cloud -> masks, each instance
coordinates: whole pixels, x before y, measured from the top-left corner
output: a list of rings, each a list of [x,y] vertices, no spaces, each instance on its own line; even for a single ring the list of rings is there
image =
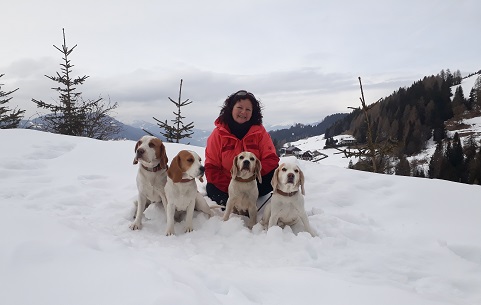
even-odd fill
[[[327,73],[318,67],[306,67],[290,70],[282,70],[261,74],[238,74],[214,72],[183,64],[174,68],[158,66],[150,69],[137,69],[129,73],[108,76],[102,75],[91,75],[84,84],[78,87],[78,92],[82,92],[83,99],[94,99],[101,97],[118,103],[119,107],[115,110],[116,118],[127,123],[137,120],[153,121],[152,116],[162,120],[173,120],[176,107],[168,98],[178,101],[180,80],[183,79],[181,102],[188,99],[193,102],[181,109],[186,123],[193,122],[196,128],[211,129],[223,102],[228,95],[241,89],[249,90],[262,102],[264,111],[264,123],[271,125],[302,123],[312,123],[320,121],[329,114],[348,111],[347,106],[356,106],[359,100],[359,88],[357,76],[347,73]],[[12,84],[21,88],[14,98],[21,108],[29,110],[27,115],[31,115],[39,111],[31,101],[32,98],[53,102],[58,101],[58,93],[51,89],[58,84],[46,78],[43,74],[52,75],[59,69],[55,60],[48,58],[43,60],[26,59],[12,64],[7,69],[13,80]],[[366,100],[373,102],[399,88],[411,84],[403,77],[388,79],[384,76],[371,76],[364,80],[366,88]],[[73,73],[74,77],[83,74]]]
[[[43,75],[52,75],[60,69],[61,55],[52,45],[62,46],[62,27],[66,30],[67,46],[79,45],[71,55],[74,74],[91,76],[79,89],[87,99],[102,97],[118,103],[117,118],[126,122],[141,119],[149,121],[153,114],[167,118],[171,117],[175,107],[167,98],[177,99],[180,79],[184,80],[182,98],[194,101],[185,108],[186,121],[192,121],[200,128],[211,128],[223,101],[231,93],[243,88],[252,92],[264,103],[265,123],[278,124],[289,122],[314,122],[333,112],[345,112],[348,106],[356,106],[359,101],[358,75],[362,77],[367,101],[375,101],[427,75],[438,73],[442,69],[460,69],[463,74],[479,70],[479,52],[475,38],[481,23],[477,13],[481,8],[481,1],[469,0],[434,4],[424,1],[346,1],[340,2],[279,0],[227,2],[210,0],[202,1],[139,1],[134,3],[121,0],[114,5],[88,0],[66,4],[56,0],[49,0],[39,5],[19,0],[2,7],[4,24],[17,24],[4,33],[0,69],[6,89],[21,88],[14,94],[12,102],[30,113],[37,112],[31,98],[55,101],[58,94],[50,88],[56,85]],[[74,12],[83,18],[73,18],[68,14],[59,14],[60,4],[65,11]]]

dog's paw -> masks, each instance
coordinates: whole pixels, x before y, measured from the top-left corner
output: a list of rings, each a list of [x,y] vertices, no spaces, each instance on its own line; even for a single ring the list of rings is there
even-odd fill
[[[142,228],[142,224],[140,223],[134,222],[128,227],[132,230],[140,230]]]
[[[312,237],[318,237],[318,234],[314,231],[311,229],[307,231],[307,232],[311,234]]]
[[[172,230],[168,229],[165,234],[167,236],[175,235],[175,234],[174,230]]]
[[[185,233],[188,233],[193,231],[193,228],[192,227],[188,227],[185,229]]]

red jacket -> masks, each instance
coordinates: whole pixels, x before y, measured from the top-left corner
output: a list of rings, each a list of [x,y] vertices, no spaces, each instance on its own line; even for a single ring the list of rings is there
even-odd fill
[[[262,164],[261,175],[263,176],[277,167],[279,162],[279,158],[276,153],[276,150],[269,134],[262,125],[253,125],[241,141],[230,132],[226,124],[220,123],[217,119],[215,122],[216,127],[208,138],[205,153],[205,173],[207,182],[214,184],[220,190],[227,193],[231,177],[230,171],[233,164],[234,157],[242,151],[249,151],[255,154]]]

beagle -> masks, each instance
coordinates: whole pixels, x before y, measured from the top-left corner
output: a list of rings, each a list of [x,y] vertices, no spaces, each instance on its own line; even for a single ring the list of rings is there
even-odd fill
[[[167,171],[167,181],[165,187],[165,192],[167,200],[166,215],[167,213],[167,224],[166,235],[171,235],[175,234],[174,230],[174,226],[176,211],[186,211],[186,227],[185,232],[189,232],[193,231],[193,212],[195,208],[213,217],[213,213],[202,195],[198,192],[195,178],[197,178],[202,182],[205,169],[201,163],[201,159],[198,154],[193,151],[187,150],[181,150],[173,159]]]
[[[142,227],[142,219],[144,210],[152,203],[162,203],[165,209],[167,201],[164,188],[167,180],[167,167],[168,159],[165,147],[161,140],[153,136],[145,135],[135,144],[135,156],[132,164],[139,164],[136,180],[138,192],[136,203],[136,207],[135,220],[130,224],[130,229],[139,231]]]
[[[313,236],[317,236],[311,227],[304,206],[304,197],[305,193],[304,186],[304,175],[301,169],[295,163],[283,163],[276,169],[271,183],[274,191],[270,202],[265,208],[261,224],[265,227],[267,224],[269,228],[276,225],[283,227],[287,225],[291,226],[301,221],[305,230]]]
[[[247,211],[249,218],[248,226],[251,230],[257,221],[257,206],[256,204],[259,192],[257,186],[256,178],[262,183],[261,170],[262,167],[260,162],[254,154],[250,152],[245,151],[240,153],[234,158],[231,170],[231,180],[228,187],[228,194],[229,196],[226,204],[226,208],[223,220],[225,221],[229,219],[230,214],[235,210],[239,213]]]

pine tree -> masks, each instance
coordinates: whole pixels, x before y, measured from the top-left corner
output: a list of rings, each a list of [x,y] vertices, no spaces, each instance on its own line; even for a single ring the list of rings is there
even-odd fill
[[[481,76],[478,76],[472,89],[473,91],[473,102],[477,107],[481,107]]]
[[[179,143],[180,140],[184,138],[190,138],[193,133],[192,129],[194,126],[192,122],[184,126],[182,119],[186,118],[181,115],[181,107],[191,104],[193,102],[188,99],[182,102],[181,103],[182,86],[183,80],[181,79],[180,83],[179,96],[177,102],[169,97],[169,100],[177,106],[177,112],[174,111],[175,119],[170,121],[174,122],[172,126],[167,123],[167,119],[163,122],[154,117],[152,118],[157,121],[157,125],[165,131],[160,133],[165,137],[168,142],[172,142]]]
[[[442,141],[438,141],[436,147],[435,151],[431,157],[430,163],[429,164],[428,177],[431,178],[440,178],[440,173],[443,161],[444,156],[442,155],[444,154],[443,149],[443,145]]]
[[[469,106],[464,96],[463,90],[461,86],[457,86],[453,99],[452,103],[453,111],[455,115],[461,115],[466,109],[467,111],[467,106]]]
[[[464,162],[464,155],[462,146],[460,138],[458,133],[456,132],[454,135],[452,143],[452,149],[450,157],[450,162],[454,165],[452,166],[457,167],[460,165]]]
[[[86,109],[81,108],[79,98],[82,93],[76,91],[78,85],[82,85],[89,76],[85,75],[81,77],[72,78],[72,65],[68,56],[73,52],[77,45],[69,49],[66,44],[64,28],[63,30],[63,44],[61,49],[54,45],[55,48],[63,54],[63,63],[60,64],[61,68],[61,73],[57,72],[55,76],[45,76],[53,81],[59,83],[58,88],[51,88],[59,93],[59,104],[53,104],[47,103],[40,100],[31,99],[39,108],[43,108],[51,111],[52,115],[47,115],[44,119],[47,125],[46,129],[55,133],[70,135],[80,135],[84,129],[83,125],[86,119]]]
[[[18,88],[12,91],[3,92],[1,89],[2,84],[0,84],[0,129],[6,129],[17,128],[20,121],[23,117],[25,110],[15,109],[11,109],[5,105],[13,98],[8,96],[18,90]],[[4,74],[0,74],[0,78],[4,76]]]
[[[481,148],[480,148],[475,157],[471,171],[473,174],[472,179],[472,183],[475,184],[481,184]]]
[[[51,88],[59,93],[59,102],[55,104],[47,103],[41,100],[31,99],[40,108],[48,109],[51,113],[43,117],[43,119],[46,125],[44,129],[50,132],[68,135],[93,137],[99,139],[107,139],[119,132],[121,128],[112,123],[109,113],[117,107],[117,103],[105,105],[102,98],[95,100],[85,100],[81,97],[82,93],[77,91],[77,86],[83,84],[89,76],[85,75],[80,77],[74,78],[72,75],[72,69],[74,65],[71,64],[69,57],[76,47],[68,48],[66,44],[65,33],[63,28],[63,44],[61,49],[54,45],[55,48],[62,53],[61,73],[57,72],[55,76],[44,75],[53,81],[58,83],[58,87]]]
[[[395,174],[398,175],[405,176],[409,176],[411,175],[411,171],[410,164],[406,157],[407,156],[403,154],[400,158],[398,163],[395,167]]]
[[[455,149],[453,148],[453,144],[451,139],[450,138],[447,142],[446,148],[443,157],[440,169],[440,174],[439,178],[442,179],[456,182],[459,180],[457,176],[454,159],[455,161]]]
[[[453,75],[454,79],[454,85],[459,85],[462,81],[462,76],[460,71],[459,69],[455,71]]]
[[[464,150],[465,156],[464,167],[466,170],[466,183],[473,184],[475,179],[476,174],[476,156],[479,146],[477,145],[475,137],[471,135],[468,139],[465,145]]]
[[[456,132],[453,138],[451,154],[449,160],[454,169],[454,174],[453,181],[462,182],[467,182],[467,176],[465,168],[465,162],[463,149],[460,138],[458,133]]]

